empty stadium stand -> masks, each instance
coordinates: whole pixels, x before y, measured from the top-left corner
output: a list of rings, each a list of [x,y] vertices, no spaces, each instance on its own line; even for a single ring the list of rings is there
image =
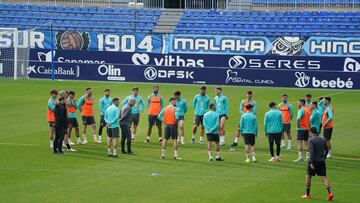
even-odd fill
[[[242,35],[265,36],[326,36],[351,37],[360,36],[360,12],[320,12],[316,11],[312,12],[308,11],[302,12],[277,12],[255,11],[218,11],[212,10],[208,11],[190,10],[186,10],[174,33],[207,34],[221,34]]]

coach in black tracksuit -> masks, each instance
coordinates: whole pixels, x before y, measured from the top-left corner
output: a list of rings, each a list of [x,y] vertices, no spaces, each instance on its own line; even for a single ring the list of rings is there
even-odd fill
[[[59,101],[55,106],[54,113],[55,111],[55,126],[56,132],[55,130],[54,148],[53,146],[54,153],[59,154],[63,154],[62,145],[64,138],[65,133],[67,129],[68,122],[67,121],[67,112],[66,108],[65,99],[64,97],[60,97]]]
[[[122,134],[121,141],[121,152],[124,154],[133,154],[132,150],[131,149],[131,130],[130,130],[132,118],[131,114],[132,108],[133,107],[135,103],[135,99],[134,98],[130,98],[127,104],[123,106],[123,107],[121,110],[119,122],[120,122],[121,134]],[[125,140],[127,144],[127,153],[125,150]]]

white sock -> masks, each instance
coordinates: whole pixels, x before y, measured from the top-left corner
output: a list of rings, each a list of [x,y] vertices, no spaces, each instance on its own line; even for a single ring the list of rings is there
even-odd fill
[[[203,137],[201,135],[199,139],[201,141],[203,141]]]
[[[246,154],[246,159],[249,159],[249,154]]]
[[[240,138],[236,137],[235,136],[234,143],[238,143],[238,139]]]
[[[81,141],[81,138],[79,137],[76,139],[79,141]]]
[[[54,143],[54,141],[52,140],[50,140],[50,146],[52,147]]]
[[[255,152],[252,152],[252,157],[254,160],[255,156]]]
[[[87,140],[86,134],[83,134],[83,139],[86,140]]]
[[[310,153],[309,152],[306,152],[306,157],[308,160]]]
[[[184,137],[181,137],[181,142],[184,142]]]
[[[137,134],[132,134],[132,139],[135,139],[136,135]]]
[[[98,137],[98,140],[102,140],[102,136],[100,134]]]
[[[279,156],[276,156],[276,159],[279,159]]]
[[[98,139],[97,138],[97,135],[95,134],[93,134],[94,140]]]
[[[285,145],[285,140],[283,139],[281,139],[281,145]]]
[[[115,149],[113,149],[113,155],[117,155],[117,150]]]
[[[111,155],[112,153],[112,152],[111,148],[108,148],[108,155]]]
[[[161,155],[164,156],[165,156],[165,149],[161,149]]]
[[[288,139],[288,146],[291,146],[291,139]]]
[[[195,139],[195,134],[192,134],[192,139]]]
[[[298,158],[301,159],[302,159],[302,152],[298,152]]]
[[[162,140],[162,137],[159,137],[159,140]],[[150,137],[147,138],[150,139]]]
[[[328,154],[332,155],[331,154],[331,150],[328,150]]]
[[[177,157],[178,155],[178,151],[176,150],[174,150],[174,157]]]
[[[220,152],[217,151],[216,154],[216,159],[220,158]]]
[[[212,159],[212,151],[208,151],[209,159]]]

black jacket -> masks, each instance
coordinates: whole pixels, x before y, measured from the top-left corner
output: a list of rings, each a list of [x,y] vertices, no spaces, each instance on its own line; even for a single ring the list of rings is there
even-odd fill
[[[54,113],[55,111],[55,125],[58,126],[62,126],[67,127],[67,113],[66,106],[65,104],[57,103],[55,106]]]

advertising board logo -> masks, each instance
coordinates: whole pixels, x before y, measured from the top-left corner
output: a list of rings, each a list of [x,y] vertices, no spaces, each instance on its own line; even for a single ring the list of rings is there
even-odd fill
[[[304,41],[302,40],[298,37],[279,37],[273,41],[272,44],[273,46],[271,52],[274,55],[291,56],[299,54],[301,52]]]
[[[113,65],[109,65],[103,64],[98,67],[98,74],[102,76],[107,76],[107,80],[118,81],[125,81],[126,78],[122,76],[121,75],[121,69],[119,68],[117,68]]]
[[[89,48],[90,42],[89,34],[85,32],[79,33],[81,32],[75,31],[58,31],[56,35],[56,46],[58,49],[71,50],[86,50]]]
[[[230,68],[234,69],[237,68],[241,68],[241,69],[245,68],[245,67],[247,64],[247,62],[245,58],[241,56],[235,56],[231,57],[228,63]]]
[[[56,66],[54,69],[54,73],[55,75],[70,76],[74,76],[77,78],[81,77],[80,76],[80,67],[81,66],[77,65],[74,67],[66,67]],[[34,65],[29,65],[27,69],[28,74],[50,75],[52,75],[52,68],[50,67],[46,67],[42,65],[38,66]]]
[[[153,67],[147,67],[144,71],[144,76],[146,79],[151,81],[156,79],[157,78],[170,79],[168,78],[185,79],[194,79],[194,75],[193,77],[194,71],[173,70],[171,70],[156,69]]]
[[[295,75],[297,79],[295,83],[296,86],[299,87],[303,88],[308,86],[310,82],[310,77],[308,76],[303,72],[296,72]]]
[[[149,55],[147,54],[142,54],[136,53],[134,54],[133,54],[132,58],[132,62],[136,65],[147,65],[149,63],[150,59]]]
[[[38,60],[41,62],[52,62],[52,56],[51,51],[50,51],[46,53],[42,52],[38,52]],[[53,55],[55,58],[55,53],[57,52],[53,51]]]
[[[255,79],[251,79],[243,77],[238,76],[238,72],[230,70],[227,70],[227,76],[225,80],[226,85],[227,84],[231,82],[232,83],[243,84],[254,85],[252,84],[261,85],[272,85],[276,83],[272,80],[264,79],[258,79],[260,78]]]
[[[316,76],[312,77],[308,76],[303,72],[296,72],[295,75],[297,79],[295,83],[296,86],[301,88],[308,87],[311,81],[311,86],[314,88],[331,88],[348,89],[352,89],[354,84],[351,80],[351,78],[348,78],[344,80],[338,77],[335,79],[326,79],[322,80],[315,77]]]
[[[144,75],[146,79],[151,81],[157,78],[157,70],[153,67],[149,67],[145,69],[144,74]]]
[[[346,58],[344,62],[344,72],[360,72],[360,63],[352,58]]]

